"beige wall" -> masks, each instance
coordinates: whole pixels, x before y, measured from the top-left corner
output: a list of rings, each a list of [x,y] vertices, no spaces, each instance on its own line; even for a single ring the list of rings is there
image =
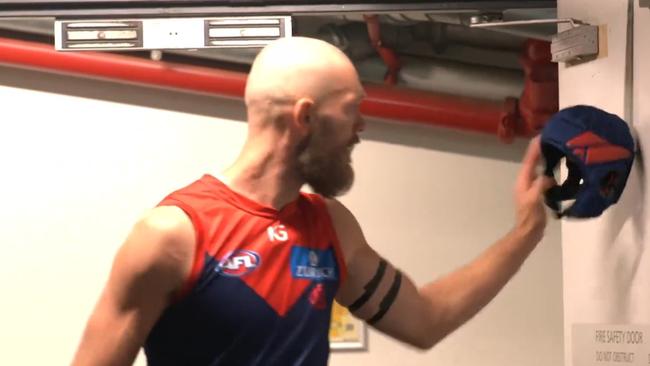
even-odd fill
[[[5,195],[0,218],[0,241],[5,249],[0,257],[0,291],[3,295],[0,316],[0,365],[64,364],[69,360],[110,267],[112,256],[138,215],[172,189],[189,182],[204,172],[218,170],[235,158],[245,133],[241,103],[191,95],[0,68],[0,152],[3,176],[0,188]],[[353,156],[358,183],[342,200],[356,214],[373,246],[422,285],[468,261],[510,228],[513,218],[511,189],[524,143],[502,146],[492,137],[370,120],[365,139]],[[482,366],[562,365],[562,288],[559,225],[553,221],[546,238],[519,273],[497,299],[468,324],[431,351],[419,352],[370,331],[368,352],[333,353],[331,365],[409,365]]]

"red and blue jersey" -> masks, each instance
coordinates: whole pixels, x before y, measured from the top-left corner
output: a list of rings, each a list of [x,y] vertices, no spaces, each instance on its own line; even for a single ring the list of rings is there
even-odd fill
[[[298,199],[279,210],[259,204],[233,191],[212,175],[204,175],[201,179],[169,195],[159,205],[176,205],[187,213],[196,229],[197,249],[192,271],[179,299],[167,308],[150,333],[144,347],[149,365],[326,365],[329,355],[328,334],[332,302],[346,271],[335,232],[323,199],[317,195],[301,193]]]

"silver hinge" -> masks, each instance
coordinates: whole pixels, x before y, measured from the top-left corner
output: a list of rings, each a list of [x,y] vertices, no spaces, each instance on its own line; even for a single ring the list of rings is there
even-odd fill
[[[572,27],[565,31],[559,32],[552,37],[551,46],[552,62],[568,62],[580,60],[588,57],[598,55],[599,49],[598,30],[598,26],[588,24],[579,20],[571,18],[555,19],[540,19],[509,21],[503,21],[500,14],[481,14],[470,17],[470,27],[479,28],[499,27],[508,26],[519,26],[541,24],[550,24],[569,23]]]

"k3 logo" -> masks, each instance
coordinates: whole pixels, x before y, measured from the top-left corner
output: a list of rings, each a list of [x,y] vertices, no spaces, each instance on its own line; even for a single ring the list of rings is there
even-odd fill
[[[272,242],[274,241],[278,241],[282,242],[287,241],[289,236],[286,227],[283,225],[275,225],[267,228],[267,233],[270,241]]]

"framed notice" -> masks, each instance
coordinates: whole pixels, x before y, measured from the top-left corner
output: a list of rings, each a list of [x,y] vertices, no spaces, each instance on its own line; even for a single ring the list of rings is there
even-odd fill
[[[330,324],[329,336],[330,346],[331,350],[366,350],[367,333],[366,326],[364,322],[356,318],[344,307],[334,301],[332,308],[332,314]]]

